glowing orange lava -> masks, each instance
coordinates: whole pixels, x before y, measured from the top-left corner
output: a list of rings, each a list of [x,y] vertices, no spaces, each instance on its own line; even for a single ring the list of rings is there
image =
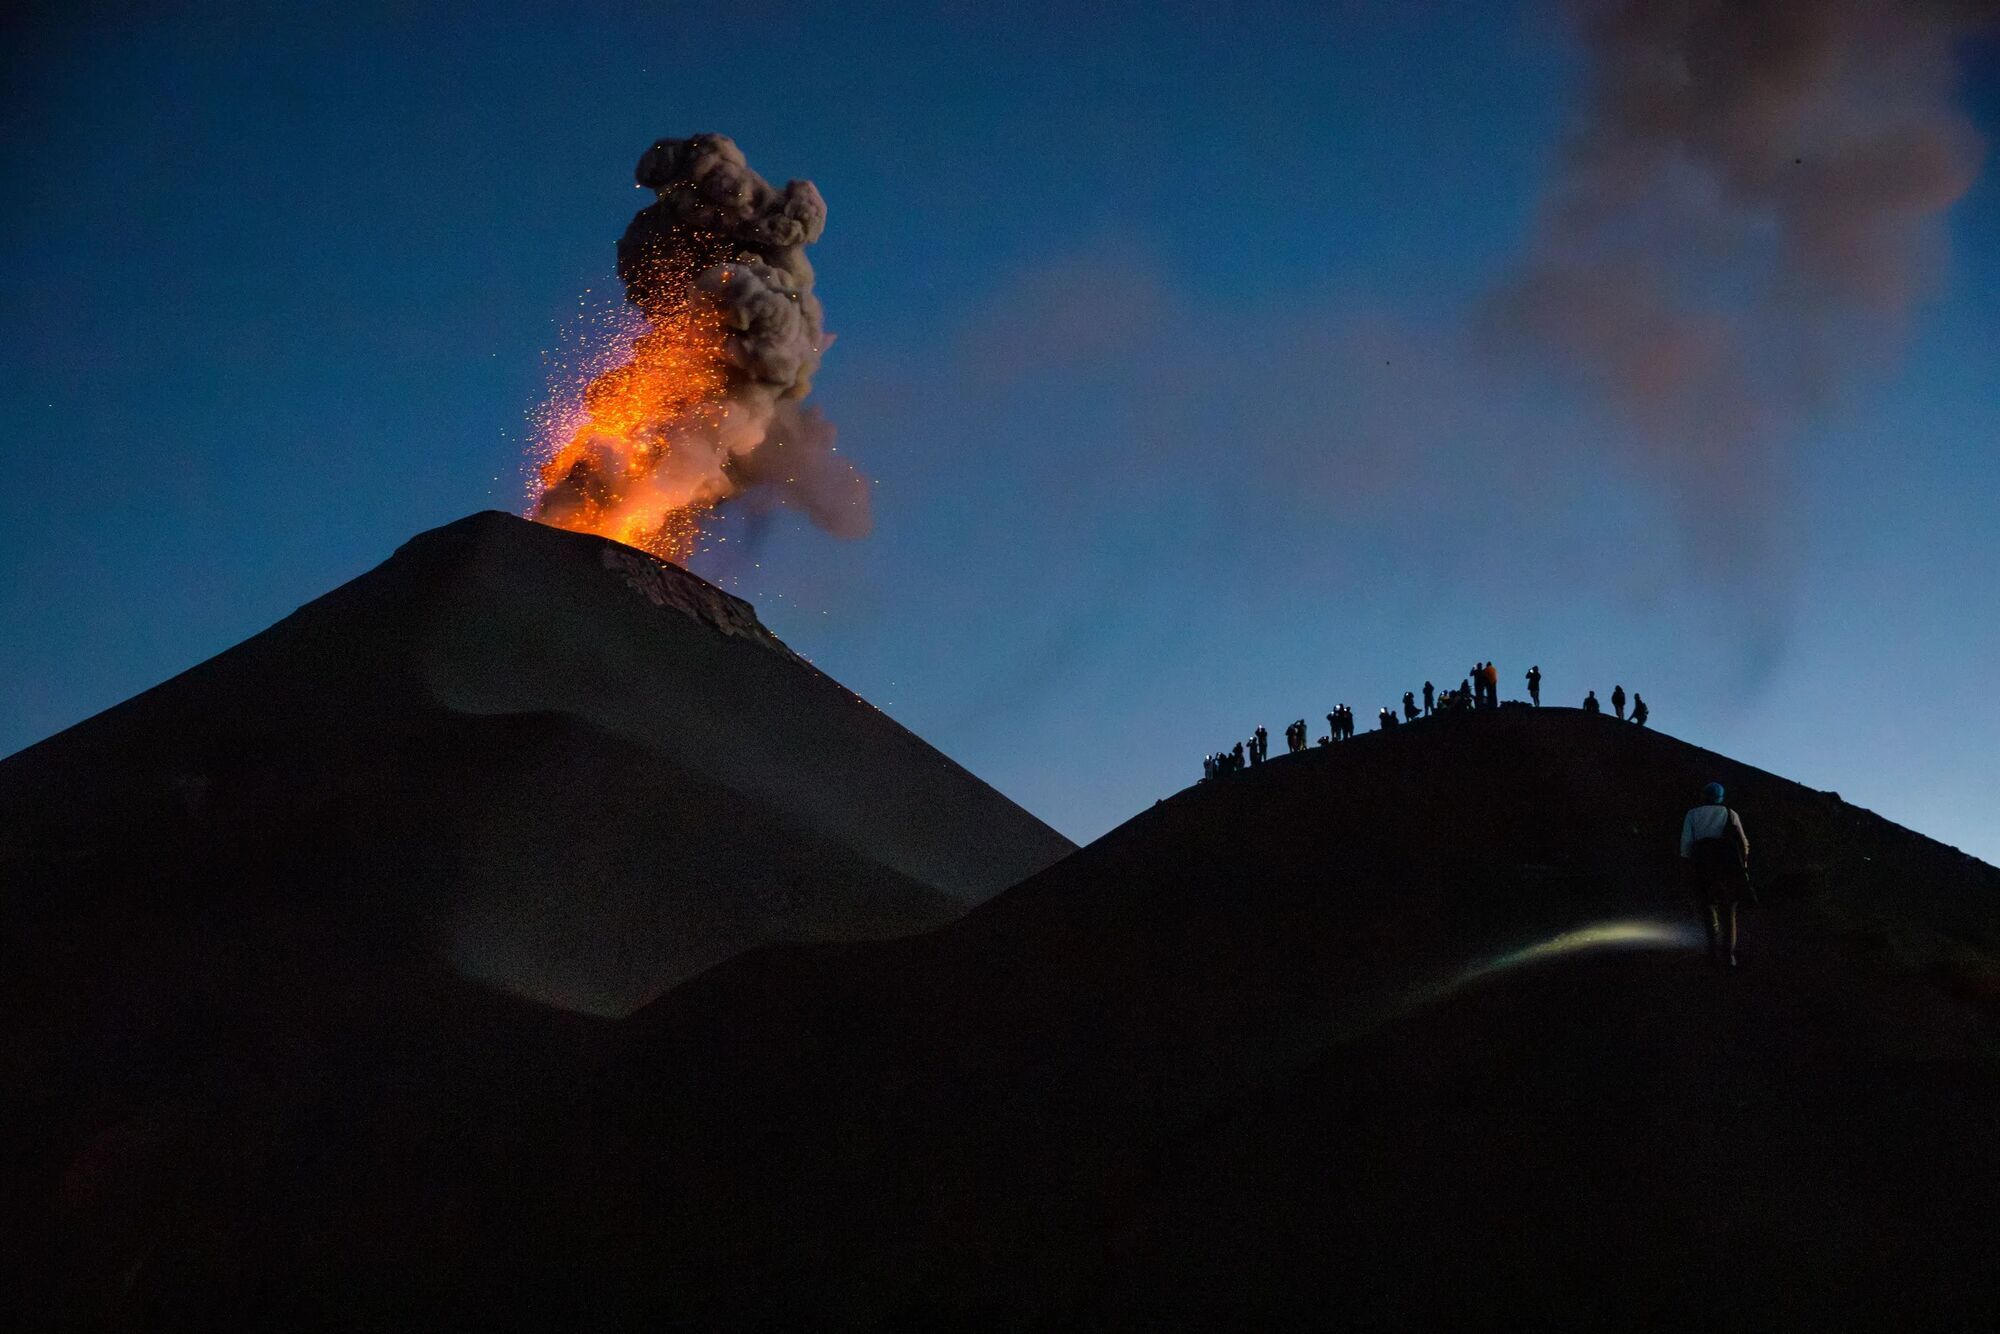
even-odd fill
[[[725,326],[713,303],[684,296],[669,308],[650,311],[625,360],[556,394],[556,400],[541,414],[533,516],[545,523],[610,537],[680,564],[694,552],[704,513],[717,502],[712,471],[695,465],[695,456],[713,457],[699,437],[714,434],[722,416],[726,390]],[[676,450],[687,450],[689,467],[676,467]]]

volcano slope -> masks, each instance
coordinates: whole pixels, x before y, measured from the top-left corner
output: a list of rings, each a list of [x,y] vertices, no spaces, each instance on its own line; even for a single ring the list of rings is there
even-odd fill
[[[625,1322],[1116,1327],[1627,1325],[1986,1327],[1999,1312],[2000,1064],[1995,918],[2000,872],[1824,794],[1605,717],[1510,708],[1367,736],[1187,790],[948,927],[897,942],[759,950],[712,971],[621,1024],[592,1094],[587,1152],[564,1129],[520,1160],[563,1164],[514,1196],[514,1227],[550,1268],[497,1318],[623,1328]],[[1765,905],[1748,914],[1741,971],[1714,970],[1677,884],[1678,820],[1703,782],[1724,781],[1752,836]]]
[[[604,1026],[721,959],[771,939],[888,937],[932,927],[1072,850],[1072,844],[780,644],[741,601],[628,547],[491,513],[418,536],[382,565],[219,656],[0,764],[0,1310],[110,1312],[147,1325],[148,1293],[198,1290],[243,1270],[202,1268],[213,1239],[293,1218],[458,1215],[435,1194],[430,1150],[460,1125],[536,1115]],[[166,1303],[195,1327],[215,1328],[218,1310]]]
[[[226,653],[0,764],[0,865],[10,917],[78,911],[134,894],[168,903],[226,903],[231,922],[266,908],[288,915],[346,913],[345,929],[436,945],[461,972],[537,1000],[596,1014],[623,1014],[719,959],[770,939],[887,936],[934,926],[1072,850],[1069,842],[786,648],[743,603],[680,569],[615,543],[487,512],[414,538],[387,562]]]
[[[33,1250],[64,1311],[146,1327],[621,1329],[672,1327],[1610,1326],[1987,1328],[1998,1313],[2000,994],[1993,921],[2000,872],[1824,794],[1605,717],[1511,709],[1415,724],[1188,789],[944,928],[888,941],[769,945],[721,963],[620,1022],[595,1022],[442,989],[419,1026],[357,984],[357,1021],[312,1044],[277,995],[223,1044],[155,1060],[151,1102],[65,1149],[57,1202]],[[1725,781],[1753,839],[1765,904],[1748,915],[1740,972],[1712,970],[1675,883],[1678,820],[1708,780]]]

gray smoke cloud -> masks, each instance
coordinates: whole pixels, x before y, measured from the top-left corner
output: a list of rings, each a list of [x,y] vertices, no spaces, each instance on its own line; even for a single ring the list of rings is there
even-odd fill
[[[1933,223],[1975,180],[1983,148],[1957,103],[1956,43],[2000,16],[2000,3],[1948,3],[1937,0],[1578,0],[1570,6],[1588,54],[1587,94],[1521,270],[1489,308],[1489,332],[1534,348],[1603,397],[1631,427],[1641,467],[1667,485],[1694,548],[1724,574],[1762,568],[1770,551],[1767,511],[1781,489],[1783,454],[1847,375],[1889,347],[1936,272],[1943,237]]]
[[[657,199],[634,216],[617,246],[617,270],[628,300],[657,329],[699,307],[719,319],[725,363],[720,403],[666,413],[642,428],[655,447],[634,453],[625,441],[604,440],[577,452],[576,465],[544,491],[536,515],[560,524],[590,510],[681,503],[708,507],[745,495],[763,512],[778,506],[796,509],[836,537],[862,537],[872,528],[867,481],[835,451],[835,427],[804,401],[830,342],[805,247],[821,238],[827,206],[813,183],[794,179],[778,190],[751,169],[739,148],[726,136],[706,134],[655,142],[640,158],[634,179]]]

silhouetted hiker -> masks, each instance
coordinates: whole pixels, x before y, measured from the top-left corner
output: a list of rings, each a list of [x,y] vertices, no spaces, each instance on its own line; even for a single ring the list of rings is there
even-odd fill
[[[1415,701],[1414,693],[1406,691],[1403,697],[1403,707],[1405,719],[1409,721],[1415,721],[1420,715],[1419,708]]]
[[[1287,727],[1287,740],[1290,753],[1296,754],[1306,749],[1308,738],[1308,729],[1304,719],[1299,719]]]
[[[1337,710],[1326,715],[1329,725],[1328,740],[1337,740],[1340,735],[1340,727]]]
[[[1495,708],[1499,707],[1498,690],[1498,674],[1496,665],[1489,660],[1485,667],[1484,685],[1487,698],[1488,707]]]
[[[1625,713],[1626,695],[1621,685],[1615,685],[1611,696],[1611,700],[1617,719],[1623,720]]]
[[[1237,742],[1230,753],[1232,771],[1239,771],[1244,767],[1245,749],[1243,742]]]
[[[1747,866],[1748,842],[1739,816],[1724,804],[1725,791],[1721,783],[1710,783],[1703,792],[1703,803],[1690,810],[1684,819],[1679,850],[1705,908],[1710,957],[1717,965],[1736,967],[1738,899],[1749,895]]]
[[[1469,678],[1462,682],[1454,707],[1461,709],[1472,706],[1474,702],[1471,679]]]
[[[1215,758],[1212,754],[1203,756],[1203,780],[1207,781],[1214,777],[1215,769]]]
[[[1593,691],[1589,692],[1582,706],[1585,712],[1592,714],[1601,714],[1601,707]]]
[[[1632,698],[1632,720],[1637,726],[1645,727],[1649,714],[1649,710],[1641,697],[1636,691]]]
[[[1539,699],[1541,680],[1541,675],[1538,665],[1532,667],[1526,675],[1526,679],[1532,703],[1535,707],[1539,707]]]
[[[1423,711],[1423,716],[1431,716],[1434,710],[1435,692],[1433,684],[1427,680],[1422,687]]]

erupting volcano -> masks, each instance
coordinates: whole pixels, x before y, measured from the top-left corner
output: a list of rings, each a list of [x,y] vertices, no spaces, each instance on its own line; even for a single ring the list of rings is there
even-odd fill
[[[834,450],[834,427],[804,401],[829,342],[804,248],[822,235],[826,205],[812,182],[793,180],[779,191],[750,169],[741,151],[724,135],[659,140],[641,157],[635,174],[638,185],[656,191],[657,201],[635,215],[618,245],[617,271],[641,324],[626,353],[568,394],[559,394],[542,416],[532,517],[555,526],[607,536],[681,563],[693,555],[706,515],[736,497],[759,507],[795,507],[837,537],[859,537],[871,528],[866,480]]]

